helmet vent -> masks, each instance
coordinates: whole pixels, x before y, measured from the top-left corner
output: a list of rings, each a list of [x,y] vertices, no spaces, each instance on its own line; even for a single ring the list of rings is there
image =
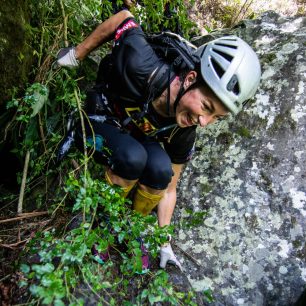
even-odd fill
[[[229,82],[228,82],[227,86],[227,90],[232,92],[236,95],[238,95],[240,92],[239,84],[238,79],[236,75],[233,75]]]
[[[217,74],[220,79],[221,79],[225,72],[224,70],[217,61],[213,58],[211,58],[211,62],[214,70]]]
[[[237,82],[234,87],[232,91],[233,91],[234,94],[239,95],[240,92],[239,83]]]
[[[237,43],[237,37],[227,36],[229,37],[226,36],[221,38],[223,39],[222,40],[232,41],[236,41]]]
[[[215,45],[221,46],[234,49],[237,49],[237,46],[224,43],[215,43]]]
[[[233,58],[232,56],[221,51],[216,49],[213,49],[214,52],[218,54],[224,58],[228,61],[231,62]]]

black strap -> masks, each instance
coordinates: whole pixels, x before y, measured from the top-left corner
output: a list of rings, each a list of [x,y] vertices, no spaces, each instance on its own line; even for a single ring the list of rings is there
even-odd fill
[[[171,77],[170,73],[171,69],[170,68],[168,75],[168,84],[167,99],[167,115],[170,116],[170,87],[171,81],[170,77]],[[171,67],[172,69],[172,64]]]
[[[176,98],[174,102],[173,109],[174,107],[174,112],[176,112],[176,109],[180,100],[182,97],[186,92],[184,88],[184,81],[182,81],[179,91]]]

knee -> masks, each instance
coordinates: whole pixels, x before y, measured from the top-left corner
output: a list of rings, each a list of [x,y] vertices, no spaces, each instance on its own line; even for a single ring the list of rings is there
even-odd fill
[[[132,180],[139,179],[143,172],[147,162],[147,153],[143,147],[139,144],[135,144],[135,146],[131,147],[127,147],[116,150],[112,155],[111,162],[111,168],[114,172],[116,174],[125,179]]]
[[[162,190],[166,189],[171,181],[173,174],[173,172],[170,161],[169,163],[162,163],[158,162],[158,163],[147,165],[145,172],[140,181],[143,184],[151,188],[155,189]]]

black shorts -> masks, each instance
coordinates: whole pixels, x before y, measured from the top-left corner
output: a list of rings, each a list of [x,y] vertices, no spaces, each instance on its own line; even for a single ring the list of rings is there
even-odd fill
[[[171,180],[173,173],[171,161],[169,156],[158,141],[148,137],[141,141],[137,140],[129,134],[113,124],[110,120],[102,123],[96,120],[90,120],[91,127],[87,122],[86,127],[86,133],[87,147],[95,147],[94,157],[97,162],[109,166],[115,174],[124,179],[131,180],[139,180],[140,183],[151,188],[161,190],[166,189]],[[76,142],[79,149],[82,150],[83,144],[81,129],[80,126],[78,129]],[[94,131],[94,136],[92,133],[92,128]]]

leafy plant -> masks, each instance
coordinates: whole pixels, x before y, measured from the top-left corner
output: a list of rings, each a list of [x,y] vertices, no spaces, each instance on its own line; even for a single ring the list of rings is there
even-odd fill
[[[135,14],[145,31],[150,32],[159,32],[165,30],[169,30],[174,32],[178,32],[187,38],[190,38],[190,34],[196,32],[196,27],[195,23],[191,21],[188,15],[188,7],[185,2],[181,0],[170,1],[158,0],[159,1],[142,0],[140,6],[135,6],[132,10]],[[194,2],[193,0],[189,4],[190,7]]]
[[[20,270],[24,276],[20,285],[29,289],[32,295],[28,302],[57,305],[82,305],[86,303],[86,297],[81,293],[84,288],[101,304],[117,305],[122,303],[129,304],[129,283],[132,278],[138,287],[137,303],[149,303],[166,302],[171,304],[194,305],[192,293],[182,294],[171,285],[165,272],[160,271],[142,276],[135,277],[141,270],[140,236],[150,250],[152,258],[157,256],[159,246],[166,242],[168,234],[174,232],[172,227],[159,228],[154,216],[143,217],[133,211],[128,200],[121,197],[121,189],[111,187],[101,180],[101,169],[91,159],[91,154],[71,152],[68,158],[59,165],[55,163],[56,151],[66,131],[67,116],[74,111],[82,120],[82,109],[85,89],[94,81],[94,74],[90,60],[84,61],[79,70],[67,70],[58,68],[54,63],[56,52],[61,48],[81,42],[111,10],[110,1],[86,0],[82,1],[74,0],[30,0],[31,24],[27,26],[27,31],[32,38],[31,48],[37,62],[32,71],[29,84],[25,84],[24,94],[12,97],[6,108],[15,113],[5,130],[5,139],[10,136],[15,144],[13,151],[20,159],[30,152],[31,156],[25,184],[25,200],[35,208],[44,208],[49,210],[55,221],[62,211],[78,220],[72,229],[66,230],[69,225],[52,225],[47,229],[37,232],[35,237],[28,243],[20,263]],[[170,1],[170,9],[179,11],[174,19],[164,16],[164,6],[166,2],[161,0],[153,2],[144,0],[139,9],[135,8],[134,13],[147,30],[155,31],[160,30],[162,26],[172,29],[180,23],[182,32],[187,38],[194,24],[189,21],[184,1]],[[100,252],[108,251],[112,259],[103,263],[92,254],[93,246]],[[30,253],[35,260],[29,262],[25,255]],[[106,52],[107,46],[100,49],[102,55]],[[76,169],[72,170],[71,159]],[[147,278],[151,281],[142,281]]]
[[[212,290],[211,289],[207,289],[203,291],[203,294],[207,302],[210,303],[214,302],[215,300],[213,296]]]
[[[37,263],[28,265],[23,263],[20,268],[26,278],[21,282],[22,286],[30,285],[30,290],[34,298],[38,299],[44,304],[51,304],[64,305],[68,300],[70,304],[75,299],[74,292],[80,283],[85,283],[95,295],[98,301],[103,302],[102,293],[105,289],[110,289],[115,300],[115,293],[120,283],[115,281],[111,272],[116,264],[120,266],[120,271],[117,271],[118,276],[130,278],[142,270],[140,246],[138,238],[145,234],[143,238],[148,246],[153,257],[157,256],[159,245],[167,241],[167,235],[172,231],[170,227],[159,228],[155,218],[141,216],[130,208],[120,194],[121,190],[113,188],[103,181],[92,178],[88,175],[75,179],[72,175],[67,181],[66,191],[71,200],[74,200],[73,212],[80,216],[80,225],[70,231],[60,234],[55,230],[38,233],[24,253],[38,254],[39,259]],[[157,272],[156,276],[151,274],[152,281],[148,290],[144,291],[138,299],[143,300],[148,298],[151,304],[160,299],[171,302],[174,306],[176,301],[185,296],[175,292],[167,277],[165,272]],[[96,269],[92,252],[93,245],[100,252],[107,250],[112,254],[114,258],[105,263],[97,261],[104,264]]]
[[[166,303],[169,305],[185,305],[196,306],[197,304],[193,301],[194,295],[192,291],[188,293],[176,292],[173,287],[169,284],[168,279],[169,278],[167,273],[161,270],[155,273],[154,278],[150,282],[148,288],[143,290],[136,298],[137,305],[143,305],[149,302],[149,305],[153,305],[156,303]]]
[[[195,212],[191,209],[186,208],[185,211],[186,214],[188,214],[187,217],[184,218],[182,222],[182,226],[185,228],[190,228],[198,226],[202,224],[203,224],[203,220],[207,217],[208,213],[206,210],[202,211]]]

